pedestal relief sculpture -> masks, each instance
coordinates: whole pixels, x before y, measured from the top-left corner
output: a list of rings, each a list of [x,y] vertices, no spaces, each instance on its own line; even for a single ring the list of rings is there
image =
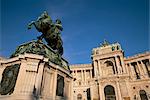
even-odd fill
[[[18,64],[14,64],[16,65],[7,66],[4,70],[2,76],[1,84],[0,85],[0,94],[3,95],[11,94],[14,90],[14,88],[18,74],[19,70],[19,66],[21,65]]]

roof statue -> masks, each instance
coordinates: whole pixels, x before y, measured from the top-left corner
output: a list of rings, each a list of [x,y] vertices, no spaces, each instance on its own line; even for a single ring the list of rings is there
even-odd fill
[[[51,18],[45,10],[37,19],[38,20],[32,21],[28,24],[28,29],[31,29],[33,24],[37,30],[43,34],[37,38],[39,39],[37,40],[42,40],[44,38],[48,44],[48,46],[49,46],[54,50],[61,55],[63,54],[63,46],[62,46],[63,44],[60,34],[61,31],[63,30],[62,25],[60,20],[58,18],[54,23]]]
[[[110,44],[105,38],[104,41],[100,46],[103,47],[105,47],[109,45]]]

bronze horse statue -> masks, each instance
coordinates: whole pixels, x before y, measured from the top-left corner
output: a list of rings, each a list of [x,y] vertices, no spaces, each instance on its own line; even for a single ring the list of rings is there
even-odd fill
[[[31,28],[33,24],[37,30],[43,34],[37,38],[39,39],[37,40],[42,40],[44,38],[45,40],[52,49],[61,55],[63,54],[63,45],[62,47],[63,43],[60,35],[60,31],[62,31],[63,30],[61,22],[58,18],[55,23],[53,23],[50,17],[46,11],[44,11],[44,13],[40,15],[36,21],[31,21],[28,25],[28,29],[32,29]]]

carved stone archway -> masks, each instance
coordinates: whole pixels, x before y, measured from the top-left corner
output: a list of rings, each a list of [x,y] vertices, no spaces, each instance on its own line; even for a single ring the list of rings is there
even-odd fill
[[[82,95],[80,94],[77,95],[77,100],[82,100]]]
[[[107,74],[110,75],[115,74],[115,70],[114,65],[112,61],[105,61],[104,63],[106,68],[104,69],[107,69]]]
[[[140,90],[139,92],[141,100],[148,100],[147,94],[146,94],[145,90]]]
[[[115,90],[113,86],[109,85],[107,85],[104,89],[105,96],[105,100],[116,100]]]

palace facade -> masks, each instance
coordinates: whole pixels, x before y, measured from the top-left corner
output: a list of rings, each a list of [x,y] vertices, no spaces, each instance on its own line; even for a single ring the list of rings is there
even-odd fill
[[[118,43],[110,44],[108,42],[104,41],[104,43],[99,47],[93,49],[92,52],[91,56],[92,62],[91,64],[83,64],[71,65],[70,67],[74,78],[73,85],[73,100],[150,100],[150,52],[147,52],[140,54],[135,55],[131,57],[126,57],[124,56],[124,52],[121,47],[122,46]]]
[[[110,44],[106,41],[99,47],[93,48],[91,56],[92,64],[83,64],[71,65],[67,67],[67,62],[62,58],[63,66],[58,65],[51,61],[47,58],[41,55],[35,54],[23,53],[25,54],[19,54],[18,56],[7,59],[0,57],[0,82],[1,80],[0,87],[0,100],[17,100],[15,99],[22,100],[150,100],[150,52],[147,52],[140,54],[135,55],[131,57],[125,57],[124,52],[121,47],[119,43]],[[69,73],[71,69],[71,74]]]

